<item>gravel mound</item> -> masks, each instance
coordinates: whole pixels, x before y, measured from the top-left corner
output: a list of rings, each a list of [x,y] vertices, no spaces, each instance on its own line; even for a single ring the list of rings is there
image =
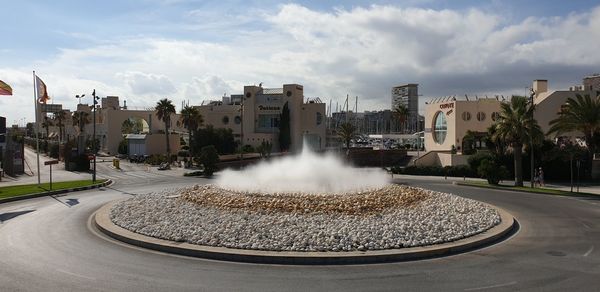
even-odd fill
[[[295,194],[261,194],[227,191],[214,186],[200,186],[145,195],[139,195],[117,204],[111,210],[111,220],[117,225],[136,233],[168,240],[210,246],[245,249],[280,251],[352,251],[377,250],[421,246],[454,241],[480,233],[500,223],[500,217],[497,211],[479,202],[444,193],[395,185],[391,185],[381,189],[341,195]]]

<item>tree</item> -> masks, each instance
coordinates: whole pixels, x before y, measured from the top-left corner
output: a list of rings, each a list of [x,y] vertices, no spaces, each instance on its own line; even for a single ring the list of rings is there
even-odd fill
[[[72,117],[73,125],[78,127],[81,136],[84,131],[85,127],[85,125],[90,123],[89,113],[81,111],[77,111],[75,112],[74,112]]]
[[[52,121],[48,116],[44,116],[44,120],[41,125],[45,129],[46,133],[46,138],[48,141],[49,137],[49,127],[53,126],[53,122]]]
[[[66,114],[65,111],[61,111],[55,112],[53,117],[59,129],[59,139],[60,141],[64,140],[64,122],[66,118]]]
[[[282,112],[280,115],[279,138],[280,149],[282,153],[289,150],[291,142],[290,117],[290,113],[289,109],[288,102],[286,102],[283,107]]]
[[[409,114],[409,110],[407,106],[403,104],[398,104],[394,109],[394,116],[397,121],[398,121],[399,127],[399,131],[402,132],[402,129],[406,122],[407,118]]]
[[[171,100],[165,98],[158,101],[155,107],[157,118],[165,123],[165,127],[166,147],[168,160],[171,162],[171,152],[169,140],[169,129],[171,121],[171,114],[175,114],[176,112],[175,108]]]
[[[212,176],[217,169],[216,165],[219,161],[219,157],[216,149],[213,145],[209,145],[204,147],[200,150],[199,161],[203,166],[204,170],[203,173],[207,176]]]
[[[215,129],[212,125],[209,125],[204,128],[200,128],[195,130],[193,136],[193,144],[190,145],[190,149],[200,149],[206,146],[212,145],[215,147],[219,154],[230,154],[235,152],[236,144],[233,133],[232,129],[220,128]]]
[[[338,129],[338,135],[339,135],[346,146],[347,149],[349,149],[351,140],[355,138],[356,134],[356,127],[352,124],[348,122],[344,122],[346,123],[342,123]]]
[[[589,94],[583,95],[577,94],[575,98],[568,98],[566,103],[562,108],[558,117],[550,122],[551,127],[548,134],[554,133],[558,135],[575,131],[580,132],[583,134],[588,150],[588,160],[591,164],[591,159],[597,148],[597,138],[600,134],[600,91],[594,99]]]
[[[192,133],[202,126],[203,122],[203,118],[197,109],[193,107],[186,105],[181,111],[181,117],[177,122],[178,126],[182,126],[188,130],[188,141],[189,145],[193,145],[193,140],[192,142],[193,137]],[[192,156],[194,153],[194,151],[191,151]]]
[[[533,117],[534,106],[528,104],[528,98],[521,96],[513,96],[509,103],[501,103],[501,108],[500,115],[494,126],[495,130],[493,140],[506,143],[512,149],[514,160],[515,182],[515,186],[523,186],[522,157],[522,151],[525,144],[529,145],[533,134],[534,144],[536,141],[541,142],[543,139],[543,133],[537,122]]]

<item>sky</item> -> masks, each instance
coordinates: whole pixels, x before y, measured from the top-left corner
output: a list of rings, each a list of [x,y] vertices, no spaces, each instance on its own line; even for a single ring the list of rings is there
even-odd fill
[[[33,70],[45,82],[53,102],[74,110],[78,101],[74,95],[85,94],[87,103],[94,88],[99,96],[116,95],[130,107],[142,109],[154,106],[160,98],[171,98],[179,111],[182,100],[198,105],[204,100],[218,100],[221,96],[242,93],[244,85],[259,85],[269,88],[295,83],[304,85],[305,97],[318,97],[328,104],[343,103],[347,95],[359,98],[358,111],[390,109],[392,87],[409,83],[419,83],[421,111],[426,100],[443,96],[524,95],[534,79],[548,79],[550,90],[560,90],[581,83],[582,78],[600,71],[600,2],[583,0],[509,1],[425,0],[387,1],[200,1],[188,0],[20,1],[0,0],[2,11],[0,30],[3,40],[0,46],[0,79],[13,87],[13,96],[0,96],[0,116],[6,116],[8,125],[33,120]]]

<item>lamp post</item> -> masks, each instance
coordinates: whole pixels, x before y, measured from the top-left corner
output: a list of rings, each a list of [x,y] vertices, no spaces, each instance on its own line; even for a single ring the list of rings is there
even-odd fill
[[[530,176],[530,184],[531,188],[534,188],[534,178],[535,174],[534,163],[534,159],[533,138],[533,127],[531,124],[530,133],[530,169],[531,167]],[[530,102],[531,102],[530,106],[532,107],[531,111],[532,119],[533,121],[534,115],[534,97],[536,93],[533,89],[532,87],[530,90]]]
[[[96,181],[96,157],[97,153],[96,146],[96,109],[98,102],[99,97],[96,96],[95,89],[94,89],[92,94],[93,100],[93,133],[92,142],[93,162],[93,173],[92,178],[94,184]]]

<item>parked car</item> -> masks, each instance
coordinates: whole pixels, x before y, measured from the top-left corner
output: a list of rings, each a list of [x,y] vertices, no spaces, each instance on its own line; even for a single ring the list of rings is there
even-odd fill
[[[171,169],[170,166],[170,164],[168,162],[164,162],[160,164],[158,168],[158,170],[167,170]]]

